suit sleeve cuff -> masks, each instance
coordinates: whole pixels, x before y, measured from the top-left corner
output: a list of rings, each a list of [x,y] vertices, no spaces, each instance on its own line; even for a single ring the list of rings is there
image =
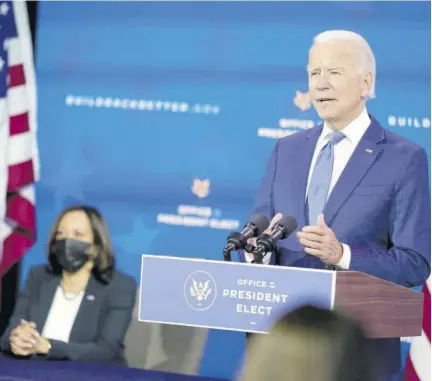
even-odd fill
[[[68,344],[64,342],[50,339],[50,349],[48,353],[44,355],[39,355],[41,356],[50,359],[68,359],[65,349],[66,348]]]
[[[351,248],[347,244],[341,243],[343,248],[343,252],[341,260],[336,264],[336,265],[342,268],[343,269],[347,270],[350,268],[351,258]]]

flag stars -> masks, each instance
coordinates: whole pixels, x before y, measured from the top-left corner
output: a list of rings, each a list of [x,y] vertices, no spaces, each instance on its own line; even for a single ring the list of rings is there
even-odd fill
[[[10,8],[9,7],[7,4],[8,3],[4,3],[0,4],[0,15],[6,16]]]

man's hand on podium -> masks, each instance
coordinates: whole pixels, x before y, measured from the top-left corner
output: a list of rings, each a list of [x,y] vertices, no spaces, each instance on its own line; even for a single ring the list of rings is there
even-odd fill
[[[264,232],[263,234],[270,234],[274,227],[279,221],[283,216],[282,213],[277,213],[273,218],[269,226]],[[247,263],[251,263],[254,259],[254,256],[252,252],[245,250],[245,259]],[[252,245],[254,249],[256,247],[257,237],[253,237],[255,238],[251,238],[247,241],[248,245]],[[270,261],[271,253],[266,253],[266,254],[263,259],[263,264],[268,264]]]

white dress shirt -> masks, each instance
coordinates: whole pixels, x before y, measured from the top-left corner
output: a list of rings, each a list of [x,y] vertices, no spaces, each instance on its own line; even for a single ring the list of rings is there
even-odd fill
[[[369,126],[371,121],[365,108],[358,117],[341,130],[346,137],[334,147],[334,161],[331,181],[327,198],[329,197],[333,189],[355,149]],[[328,140],[328,133],[334,132],[328,124],[329,123],[324,122],[323,130],[317,142],[310,166],[305,198],[306,200],[311,177],[320,151],[326,144]],[[345,269],[349,269],[351,258],[351,251],[349,246],[343,243],[343,254],[341,260],[337,265]],[[253,262],[253,254],[245,252],[245,258],[247,262]],[[263,264],[268,264],[270,260],[270,255],[266,255],[263,259]],[[310,221],[311,225],[317,222]]]
[[[69,342],[70,334],[84,295],[84,290],[79,295],[64,293],[60,285],[58,286],[45,323],[41,336],[49,339],[58,340],[64,342]]]

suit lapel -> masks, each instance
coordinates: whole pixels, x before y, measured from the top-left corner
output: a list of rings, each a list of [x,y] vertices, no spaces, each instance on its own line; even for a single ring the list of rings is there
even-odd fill
[[[360,181],[364,177],[383,149],[376,144],[384,140],[384,131],[380,126],[376,120],[372,117],[371,124],[360,141],[356,148],[332,191],[325,207],[324,212],[326,223],[330,226],[337,213],[346,201]]]
[[[300,228],[306,225],[308,221],[306,203],[306,192],[308,176],[311,163],[317,142],[322,132],[322,126],[312,129],[305,137],[305,144],[297,144],[297,151],[295,154],[295,160],[293,164],[295,168],[293,172],[293,181],[291,187],[292,196],[295,203],[294,207],[297,208],[295,215],[297,218],[297,224]]]
[[[103,289],[101,284],[92,276],[90,278],[87,286],[79,309],[74,323],[71,332],[70,337],[70,341],[75,341],[79,332],[82,331],[82,326],[95,319],[96,313],[96,309],[99,304],[99,300]]]
[[[52,276],[52,274],[47,282],[42,282],[40,292],[40,298],[36,314],[34,321],[35,322],[40,333],[42,333],[44,326],[55,295],[57,288],[60,284],[61,276]]]

